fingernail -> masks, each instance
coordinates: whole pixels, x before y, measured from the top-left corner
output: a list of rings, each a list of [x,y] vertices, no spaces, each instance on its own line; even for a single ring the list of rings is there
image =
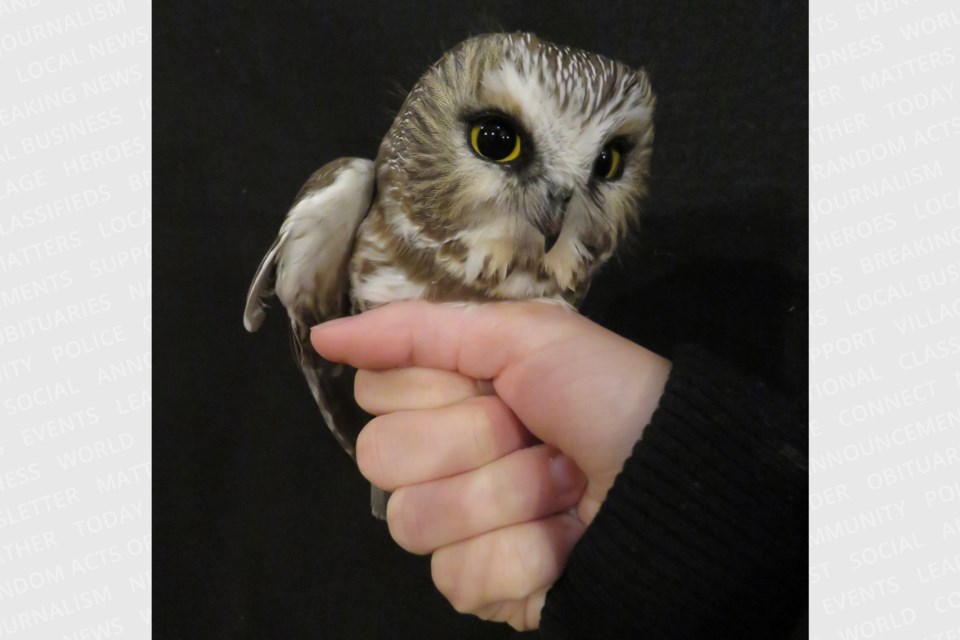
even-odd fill
[[[579,489],[583,486],[585,478],[583,473],[570,457],[561,454],[554,457],[549,460],[550,472],[559,489],[562,490]]]

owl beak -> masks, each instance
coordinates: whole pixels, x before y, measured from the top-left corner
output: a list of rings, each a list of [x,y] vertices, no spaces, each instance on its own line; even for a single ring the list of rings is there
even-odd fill
[[[563,222],[563,216],[553,219],[546,225],[541,228],[541,233],[543,233],[545,241],[544,249],[544,253],[548,253],[556,243],[562,230]]]
[[[565,217],[567,207],[572,197],[572,189],[567,188],[563,189],[552,190],[549,195],[551,215],[548,219],[544,220],[537,225],[545,240],[544,253],[548,253],[556,243],[561,233]]]

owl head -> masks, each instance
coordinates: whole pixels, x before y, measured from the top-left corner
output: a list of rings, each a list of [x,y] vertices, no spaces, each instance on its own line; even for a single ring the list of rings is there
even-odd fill
[[[599,55],[548,43],[529,33],[478,35],[451,49],[422,76],[405,101],[378,154],[378,187],[388,189],[407,230],[435,246],[438,263],[453,277],[503,298],[559,296],[576,303],[583,294],[595,270],[612,255],[638,215],[638,205],[646,190],[652,148],[654,97],[646,73]]]

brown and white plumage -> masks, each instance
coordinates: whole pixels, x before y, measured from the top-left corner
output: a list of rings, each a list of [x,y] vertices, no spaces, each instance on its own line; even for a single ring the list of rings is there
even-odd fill
[[[319,358],[308,345],[310,325],[396,300],[416,298],[450,302],[548,298],[578,305],[597,269],[611,256],[638,216],[638,205],[645,194],[652,145],[654,97],[645,73],[598,55],[550,44],[529,33],[484,35],[472,38],[450,50],[422,76],[407,98],[380,147],[376,162],[345,158],[326,164],[305,183],[251,285],[244,317],[246,329],[256,332],[263,320],[263,300],[275,292],[288,312],[300,365],[328,425],[351,456],[357,435],[368,417],[352,402],[352,373]],[[374,513],[383,518],[385,501],[374,491]]]

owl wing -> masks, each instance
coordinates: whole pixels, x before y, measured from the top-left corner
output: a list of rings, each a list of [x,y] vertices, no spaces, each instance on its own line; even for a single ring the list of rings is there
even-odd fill
[[[290,319],[294,354],[326,423],[346,451],[353,457],[357,434],[369,418],[353,401],[353,369],[320,358],[310,344],[310,326],[349,313],[349,287],[348,266],[357,229],[369,210],[374,198],[374,162],[365,159],[341,158],[325,165],[311,176],[301,189],[282,225],[278,236],[262,261],[249,289],[244,316],[244,327],[251,332],[257,331],[265,319],[266,301],[275,294],[284,306]]]

